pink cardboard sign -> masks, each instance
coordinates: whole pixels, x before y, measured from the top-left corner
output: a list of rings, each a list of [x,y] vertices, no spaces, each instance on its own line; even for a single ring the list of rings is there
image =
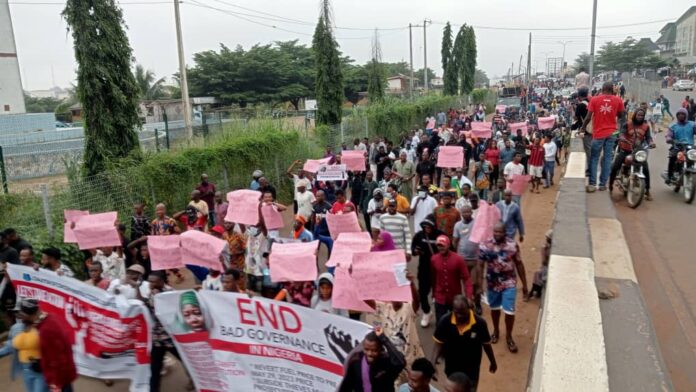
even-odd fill
[[[547,117],[541,117],[537,119],[538,128],[539,130],[552,129],[555,124],[555,119],[552,115]]]
[[[188,230],[180,235],[181,251],[182,261],[186,264],[190,264],[215,269],[219,271],[223,270],[224,266],[220,260],[220,255],[228,241],[217,238],[209,234],[196,230]]]
[[[528,126],[526,122],[520,122],[516,123],[513,123],[509,124],[509,127],[513,136],[517,136],[517,131],[519,128],[522,132],[522,135],[527,135],[528,131]]]
[[[352,232],[350,233],[341,233],[335,242],[334,242],[330,258],[327,261],[325,265],[328,267],[333,267],[339,265],[346,267],[346,268],[352,264],[352,257],[354,253],[365,252],[369,252],[372,245],[372,240],[369,232]]]
[[[346,165],[346,169],[350,171],[357,171],[361,172],[366,170],[365,157],[365,152],[360,150],[344,150],[341,154],[341,163]]]
[[[491,238],[493,234],[493,229],[496,224],[500,222],[501,217],[499,209],[495,206],[486,202],[481,202],[477,213],[469,240],[474,243],[480,243]]]
[[[76,222],[81,216],[89,215],[89,211],[73,210],[64,210],[64,243],[77,243],[77,240],[75,236],[72,228],[72,224]]]
[[[356,288],[356,284],[347,267],[341,265],[336,267],[331,301],[334,308],[365,312],[374,312],[374,309],[367,305],[363,300],[359,299]]]
[[[412,298],[410,286],[399,286],[395,277],[395,264],[406,264],[405,252],[402,250],[391,250],[393,251],[375,252],[368,252],[356,253],[353,255],[352,276],[358,296],[362,300],[370,300],[405,302],[411,302]]]
[[[439,149],[437,164],[437,167],[448,168],[462,168],[464,159],[464,150],[462,146],[441,146]]]
[[[487,139],[491,137],[492,133],[492,122],[471,122],[471,132],[475,137],[480,138]]]
[[[291,282],[314,281],[317,277],[317,271],[316,252],[320,241],[315,240],[311,242],[287,243],[273,243],[269,258],[270,268],[271,282]]]
[[[321,159],[315,160],[308,159],[305,163],[303,167],[303,170],[310,173],[315,173],[319,170],[320,166],[327,164],[331,161],[331,157],[329,157]]]
[[[279,229],[284,227],[283,217],[282,217],[281,213],[277,210],[275,206],[271,205],[262,205],[261,210],[262,217],[267,230],[274,230]]]
[[[225,221],[248,225],[256,225],[259,221],[259,214],[258,207],[261,194],[259,191],[249,190],[238,190],[227,193],[228,206],[227,213],[225,217]]]
[[[148,250],[150,255],[152,270],[164,270],[176,268],[183,268],[184,265],[181,253],[180,239],[180,235],[167,235],[165,236],[148,236],[147,238]]]
[[[513,174],[512,177],[512,182],[507,182],[507,188],[512,191],[513,195],[518,196],[523,195],[526,190],[529,183],[530,177],[529,175],[523,175]]]
[[[358,232],[362,231],[358,221],[357,215],[354,211],[349,213],[341,214],[326,214],[326,220],[332,239],[337,239],[340,233]]]
[[[117,212],[107,212],[98,214],[88,215],[84,215],[78,218],[73,229],[78,245],[81,250],[89,249],[93,249],[101,247],[107,247],[122,246],[121,241],[115,225],[117,218]]]
[[[505,105],[496,105],[495,108],[496,112],[497,110],[499,114],[503,114],[506,110],[507,106]]]

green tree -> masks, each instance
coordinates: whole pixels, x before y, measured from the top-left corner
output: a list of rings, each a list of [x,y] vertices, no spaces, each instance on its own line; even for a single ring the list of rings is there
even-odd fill
[[[584,69],[586,73],[587,72],[589,71],[590,65],[590,57],[589,53],[585,52],[581,52],[577,57],[574,62],[573,69],[578,73]]]
[[[390,63],[382,63],[385,70],[386,77],[396,76],[400,74],[405,75],[410,75],[410,66],[408,62],[400,61],[402,62]]]
[[[486,73],[482,70],[477,68],[475,72],[474,79],[474,81],[475,87],[479,88],[483,87],[487,87],[489,83],[489,78],[488,78]]]
[[[456,78],[457,93],[460,94],[464,92],[463,86],[462,86],[464,67],[464,58],[466,54],[465,42],[466,40],[466,24],[460,27],[455,39],[452,50],[452,55],[450,61],[448,62],[448,66],[451,72],[456,75],[449,78]]]
[[[77,74],[77,95],[81,104],[84,122],[85,144],[83,164],[85,175],[93,175],[104,171],[107,161],[139,153],[139,142],[136,132],[139,122],[137,107],[138,103],[139,89],[131,72],[132,50],[124,30],[122,13],[112,0],[68,0],[62,14],[66,21],[73,36],[75,56],[78,65]]]
[[[422,68],[415,71],[414,76],[416,80],[422,86],[426,85],[425,84],[424,73],[424,69]],[[429,84],[436,76],[435,73],[432,69],[428,68],[427,67],[427,72]]]
[[[377,30],[375,34],[372,45],[372,60],[367,64],[368,80],[368,95],[370,103],[379,103],[384,101],[384,98],[386,86],[386,77],[383,66],[381,62],[382,54]]]
[[[450,23],[448,21],[443,31],[443,37],[441,51],[441,59],[443,71],[443,76],[444,88],[443,93],[446,95],[457,95],[458,89],[458,75],[457,64],[453,58],[453,46],[452,31]]]
[[[368,76],[367,67],[365,66],[353,64],[354,60],[346,56],[341,59],[342,67],[342,73],[344,76],[344,95],[347,100],[354,104],[357,104],[360,98],[359,93],[367,91],[368,87]]]
[[[26,110],[27,113],[53,113],[56,109],[63,101],[59,99],[52,97],[47,97],[39,98],[24,94],[24,98]]]
[[[316,97],[318,106],[316,118],[317,124],[331,125],[340,123],[342,118],[342,105],[344,97],[342,72],[338,45],[333,35],[330,0],[322,0],[320,14],[313,38],[313,47],[316,63]]]
[[[477,53],[475,33],[472,26],[466,26],[465,30],[464,49],[464,55],[460,72],[462,76],[462,89],[463,93],[468,94],[473,90],[475,82],[476,62]]]
[[[146,100],[155,100],[167,96],[164,84],[166,81],[165,77],[158,79],[156,79],[154,72],[150,70],[146,70],[141,64],[136,64],[134,71],[134,77],[137,85],[140,91],[140,98]]]
[[[603,71],[610,71],[629,72],[639,69],[654,69],[664,66],[668,63],[648,48],[631,37],[629,37],[619,43],[607,42],[598,50],[596,60],[596,69]]]

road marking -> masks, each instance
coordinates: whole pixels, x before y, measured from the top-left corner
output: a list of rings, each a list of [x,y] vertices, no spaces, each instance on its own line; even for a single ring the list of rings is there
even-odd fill
[[[570,152],[569,159],[566,168],[564,178],[585,178],[585,170],[586,160],[584,152]]]
[[[617,219],[601,218],[588,218],[592,242],[593,257],[595,261],[595,274],[597,277],[606,278],[631,280],[637,284],[637,278],[633,267],[633,263],[627,243],[624,236],[621,223]]]

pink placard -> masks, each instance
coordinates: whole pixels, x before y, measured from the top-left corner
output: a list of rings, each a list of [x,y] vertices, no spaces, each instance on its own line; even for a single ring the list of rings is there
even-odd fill
[[[492,133],[492,122],[471,122],[471,130],[472,134],[478,138],[487,139],[491,137]]]
[[[512,182],[507,182],[507,188],[512,191],[513,195],[518,196],[523,195],[526,190],[529,183],[530,177],[529,175],[523,175],[513,174],[512,177]]]
[[[505,105],[496,105],[495,108],[495,110],[502,114],[506,111],[507,106]]]
[[[363,301],[359,299],[356,289],[356,285],[347,267],[341,266],[336,267],[331,301],[334,308],[366,312],[374,312],[374,310]]]
[[[215,237],[209,234],[196,230],[188,230],[180,235],[181,251],[182,261],[186,264],[196,265],[221,271],[224,267],[220,259],[220,255],[227,243],[226,241]]]
[[[552,129],[555,124],[555,119],[552,115],[548,117],[539,117],[537,120],[538,128],[539,130]]]
[[[344,150],[341,154],[341,163],[346,165],[346,169],[350,171],[359,171],[361,172],[366,170],[365,157],[365,152],[360,150]]]
[[[526,122],[520,122],[516,123],[513,123],[509,124],[509,127],[513,136],[517,136],[517,131],[519,128],[522,132],[522,135],[526,136],[528,132],[528,126]]]
[[[238,190],[227,193],[228,206],[227,213],[225,217],[225,221],[248,225],[256,225],[259,221],[259,214],[258,207],[261,194],[259,191],[249,190]]]
[[[282,217],[281,213],[277,210],[275,206],[271,205],[262,205],[261,209],[261,213],[267,230],[274,230],[279,229],[284,227],[283,217]]]
[[[448,168],[462,168],[464,159],[464,150],[462,146],[440,146],[438,154],[437,167]]]
[[[64,210],[64,243],[77,243],[77,240],[75,236],[72,228],[72,224],[76,222],[81,216],[89,215],[89,211],[73,210]]]
[[[395,276],[394,264],[401,263],[406,263],[405,251],[401,250],[391,250],[393,251],[356,253],[353,255],[352,272],[352,277],[359,298],[363,300],[370,300],[407,302],[411,302],[412,298],[410,286],[398,286]]]
[[[89,249],[93,249],[101,247],[113,247],[122,245],[115,223],[117,219],[117,212],[108,212],[97,214],[80,216],[75,223],[73,231],[77,241],[78,245],[81,250]]]
[[[362,231],[358,221],[357,215],[354,211],[349,213],[341,214],[326,214],[326,220],[332,239],[337,239],[340,233],[345,233],[358,232]]]
[[[147,238],[148,250],[150,255],[152,270],[163,270],[177,268],[183,268],[184,265],[181,253],[180,239],[180,235],[167,235],[165,236],[148,236]]]
[[[341,233],[333,245],[331,255],[325,265],[328,267],[333,267],[340,264],[346,268],[352,264],[352,256],[354,253],[365,252],[369,252],[372,245],[372,240],[370,234],[366,232],[353,232],[349,233]]]
[[[319,241],[316,240],[311,242],[287,243],[273,243],[269,258],[270,268],[271,282],[291,282],[314,281],[317,277],[317,271],[316,252],[318,247]]]
[[[310,173],[317,173],[321,165],[328,164],[331,160],[330,156],[326,158],[318,159],[319,160],[314,160],[308,159],[305,163],[303,167],[303,170]]]
[[[486,202],[481,202],[477,213],[469,240],[474,243],[478,243],[490,239],[493,233],[493,229],[496,224],[500,222],[501,217],[499,209],[495,206]]]

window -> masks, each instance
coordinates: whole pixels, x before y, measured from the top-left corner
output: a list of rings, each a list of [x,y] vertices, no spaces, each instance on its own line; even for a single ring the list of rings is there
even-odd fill
[[[4,105],[4,110],[5,112],[9,112],[10,110],[10,105]]]

